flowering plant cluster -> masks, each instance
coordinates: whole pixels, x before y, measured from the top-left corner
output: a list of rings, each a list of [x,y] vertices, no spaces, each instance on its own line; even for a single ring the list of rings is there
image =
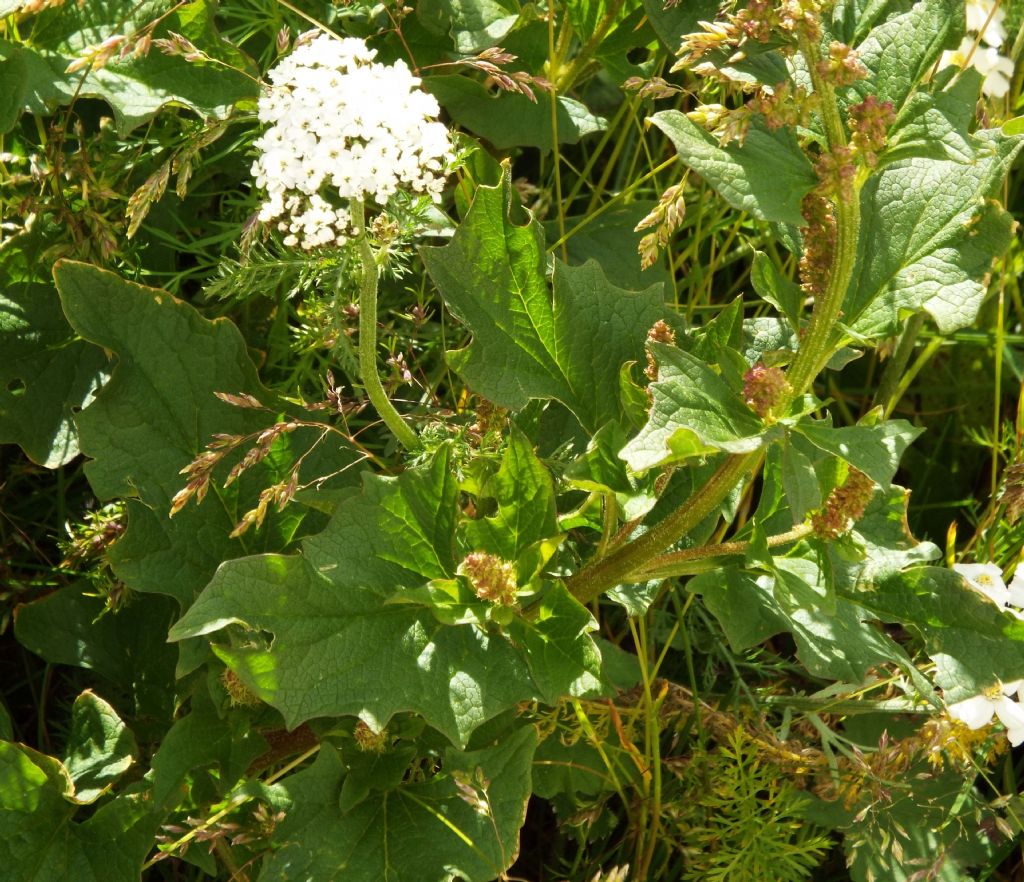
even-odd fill
[[[542,5],[469,0],[417,4],[0,0],[0,440],[18,443],[0,482],[0,636],[13,635],[16,676],[0,678],[0,865],[13,879],[147,882],[203,876],[225,882],[494,882],[497,878],[669,882],[882,882],[1012,876],[1024,827],[1016,788],[1024,730],[1024,396],[1012,420],[1024,305],[1013,270],[1024,262],[1011,208],[1023,205],[1021,83],[1004,60],[1021,12],[1001,2],[944,0],[550,0]]]
[[[350,202],[372,201],[382,206],[399,190],[426,195],[439,201],[447,167],[453,159],[449,130],[437,120],[439,105],[434,97],[420,89],[420,81],[401,59],[388,66],[374,61],[377,52],[358,39],[308,35],[267,74],[270,85],[259,99],[259,119],[267,128],[254,145],[259,154],[251,167],[257,186],[268,194],[257,216],[262,223],[276,223],[287,245],[310,249],[330,245],[343,245],[353,233]]]

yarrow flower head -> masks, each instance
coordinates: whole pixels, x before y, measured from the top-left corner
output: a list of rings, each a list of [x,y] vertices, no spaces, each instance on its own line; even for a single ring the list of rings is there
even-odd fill
[[[251,169],[257,184],[268,195],[257,216],[262,223],[276,223],[287,245],[309,249],[330,245],[343,245],[353,232],[348,204],[354,199],[383,205],[399,190],[440,199],[447,168],[454,159],[448,128],[436,120],[440,109],[436,99],[419,88],[421,82],[401,60],[389,66],[375,62],[376,52],[359,39],[322,35],[300,45],[268,73],[270,85],[258,102],[259,120],[269,127],[254,145],[259,153]]]

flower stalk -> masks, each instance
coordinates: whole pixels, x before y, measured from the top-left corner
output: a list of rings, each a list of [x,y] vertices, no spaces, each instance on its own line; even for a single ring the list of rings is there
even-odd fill
[[[705,484],[678,509],[638,538],[589,564],[567,581],[568,590],[582,603],[588,603],[619,583],[640,580],[651,561],[714,512],[731,491],[761,466],[763,452],[728,455]],[[842,313],[842,305],[853,274],[860,232],[860,189],[864,179],[858,174],[849,194],[835,193],[834,200],[836,239],[826,286],[815,302],[797,354],[786,374],[789,390],[777,409],[781,414],[809,389],[837,347],[836,327]],[[844,151],[847,147],[847,135],[839,111],[834,87],[822,74],[817,46],[805,36],[800,36],[799,47],[809,68],[815,93],[820,97],[819,106],[829,151]]]
[[[351,207],[352,219],[361,267],[361,276],[359,294],[359,363],[363,385],[368,397],[385,423],[394,435],[408,451],[420,446],[416,435],[404,421],[392,404],[385,391],[379,377],[376,359],[377,337],[377,313],[378,269],[366,231],[364,207],[361,200],[352,200]]]

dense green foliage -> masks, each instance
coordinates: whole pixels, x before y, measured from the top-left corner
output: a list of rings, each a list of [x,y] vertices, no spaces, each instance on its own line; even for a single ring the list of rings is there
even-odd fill
[[[1024,679],[1024,595],[1006,591],[1024,547],[1023,301],[1020,287],[1021,75],[994,91],[995,74],[954,54],[974,20],[959,0],[751,0],[749,4],[648,0],[424,0],[410,5],[320,0],[0,0],[0,869],[13,882],[195,880],[425,882],[686,880],[888,882],[1017,878],[1024,821],[1013,688]],[[365,39],[384,64],[404,60],[436,99],[456,139],[443,201],[397,192],[383,204],[354,205],[349,240],[304,252],[259,217],[263,197],[250,176],[269,70],[310,42],[309,31]],[[1024,51],[1023,11],[975,1],[1005,32],[1012,62]],[[970,701],[1001,722],[968,727]]]

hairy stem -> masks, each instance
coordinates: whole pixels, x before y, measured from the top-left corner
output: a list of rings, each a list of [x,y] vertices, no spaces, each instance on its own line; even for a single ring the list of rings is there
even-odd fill
[[[746,541],[731,541],[722,543],[706,545],[658,556],[650,561],[640,570],[632,575],[637,581],[670,578],[679,575],[687,575],[692,573],[694,562],[720,557],[742,555],[750,549],[750,543]],[[768,548],[775,548],[796,542],[813,533],[813,527],[808,524],[802,524],[787,532],[767,537]]]
[[[420,446],[416,435],[403,420],[388,398],[378,375],[376,359],[377,335],[377,306],[378,274],[376,262],[366,233],[364,207],[361,201],[353,200],[351,208],[362,272],[359,297],[359,365],[364,388],[371,402],[387,426],[405,448],[411,450]]]

